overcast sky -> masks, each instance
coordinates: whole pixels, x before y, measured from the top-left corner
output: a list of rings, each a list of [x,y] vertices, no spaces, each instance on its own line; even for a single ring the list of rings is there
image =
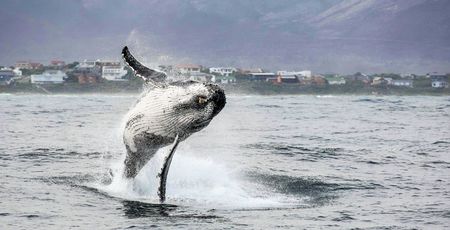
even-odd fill
[[[310,69],[316,72],[352,73],[357,71],[368,72],[414,72],[419,73],[436,72],[450,72],[450,0],[345,0],[281,0],[273,1],[265,0],[231,1],[213,0],[128,0],[46,0],[36,1],[14,0],[2,0],[0,11],[0,54],[0,65],[10,65],[19,60],[28,60],[46,63],[53,59],[72,61],[86,59],[119,59],[121,46],[128,45],[137,56],[150,64],[196,63],[209,66],[218,65],[232,65],[238,67],[265,67],[273,70],[282,69],[295,70]]]

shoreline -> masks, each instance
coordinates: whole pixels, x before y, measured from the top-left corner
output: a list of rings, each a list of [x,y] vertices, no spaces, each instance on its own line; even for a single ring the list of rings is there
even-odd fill
[[[237,84],[223,84],[219,85],[229,94],[234,95],[266,95],[270,96],[279,95],[366,95],[381,96],[386,95],[409,96],[450,96],[450,88],[441,88],[423,87],[417,88],[395,87],[352,86],[350,85],[336,85],[314,86],[286,85],[276,85],[264,83],[239,83]],[[82,85],[74,83],[66,83],[58,85],[42,85],[18,84],[6,86],[0,86],[0,94],[30,94],[55,95],[59,94],[82,95],[96,94],[133,95],[138,95],[144,90],[141,82],[130,81],[130,82],[101,83],[89,85]]]

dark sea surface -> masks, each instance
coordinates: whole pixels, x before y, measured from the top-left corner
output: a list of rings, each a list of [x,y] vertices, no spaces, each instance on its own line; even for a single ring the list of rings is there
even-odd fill
[[[167,229],[274,229],[450,229],[450,98],[446,96],[439,97],[419,96],[228,96],[227,106],[205,129],[181,143],[174,157],[167,184],[167,204],[158,204],[155,182],[161,155],[157,155],[143,170],[134,181],[125,181],[119,178],[109,178],[108,170],[119,171],[125,151],[121,135],[125,115],[138,96],[88,95],[83,96],[61,95],[0,95],[0,229],[147,229],[152,227]]]

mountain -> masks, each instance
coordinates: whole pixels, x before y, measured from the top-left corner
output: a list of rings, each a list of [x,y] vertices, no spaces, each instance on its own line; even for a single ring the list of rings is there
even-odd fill
[[[435,71],[450,72],[450,2],[446,0],[282,0],[275,1],[267,0],[228,1],[214,0],[132,0],[128,1],[112,0],[46,0],[40,1],[4,0],[0,9],[0,25],[3,31],[0,36],[0,64],[13,64],[16,60],[29,59],[46,62],[54,58],[73,60],[101,58],[119,59],[120,48],[126,44],[141,58],[148,62],[195,62],[207,65],[232,65],[246,67],[259,66],[276,69],[311,69],[316,72],[414,72],[423,73]]]

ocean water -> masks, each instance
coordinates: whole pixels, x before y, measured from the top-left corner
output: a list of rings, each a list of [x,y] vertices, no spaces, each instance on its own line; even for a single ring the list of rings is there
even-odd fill
[[[158,154],[143,170],[134,181],[125,181],[119,177],[109,178],[109,170],[120,171],[125,151],[121,138],[124,117],[137,95],[13,95],[1,94],[0,100],[0,229],[147,229],[153,227],[167,229],[274,229],[450,229],[450,97],[407,96],[254,96],[228,95],[228,104],[208,127],[181,143],[174,157],[168,179],[166,204],[158,204],[155,182],[157,170],[162,160]]]

